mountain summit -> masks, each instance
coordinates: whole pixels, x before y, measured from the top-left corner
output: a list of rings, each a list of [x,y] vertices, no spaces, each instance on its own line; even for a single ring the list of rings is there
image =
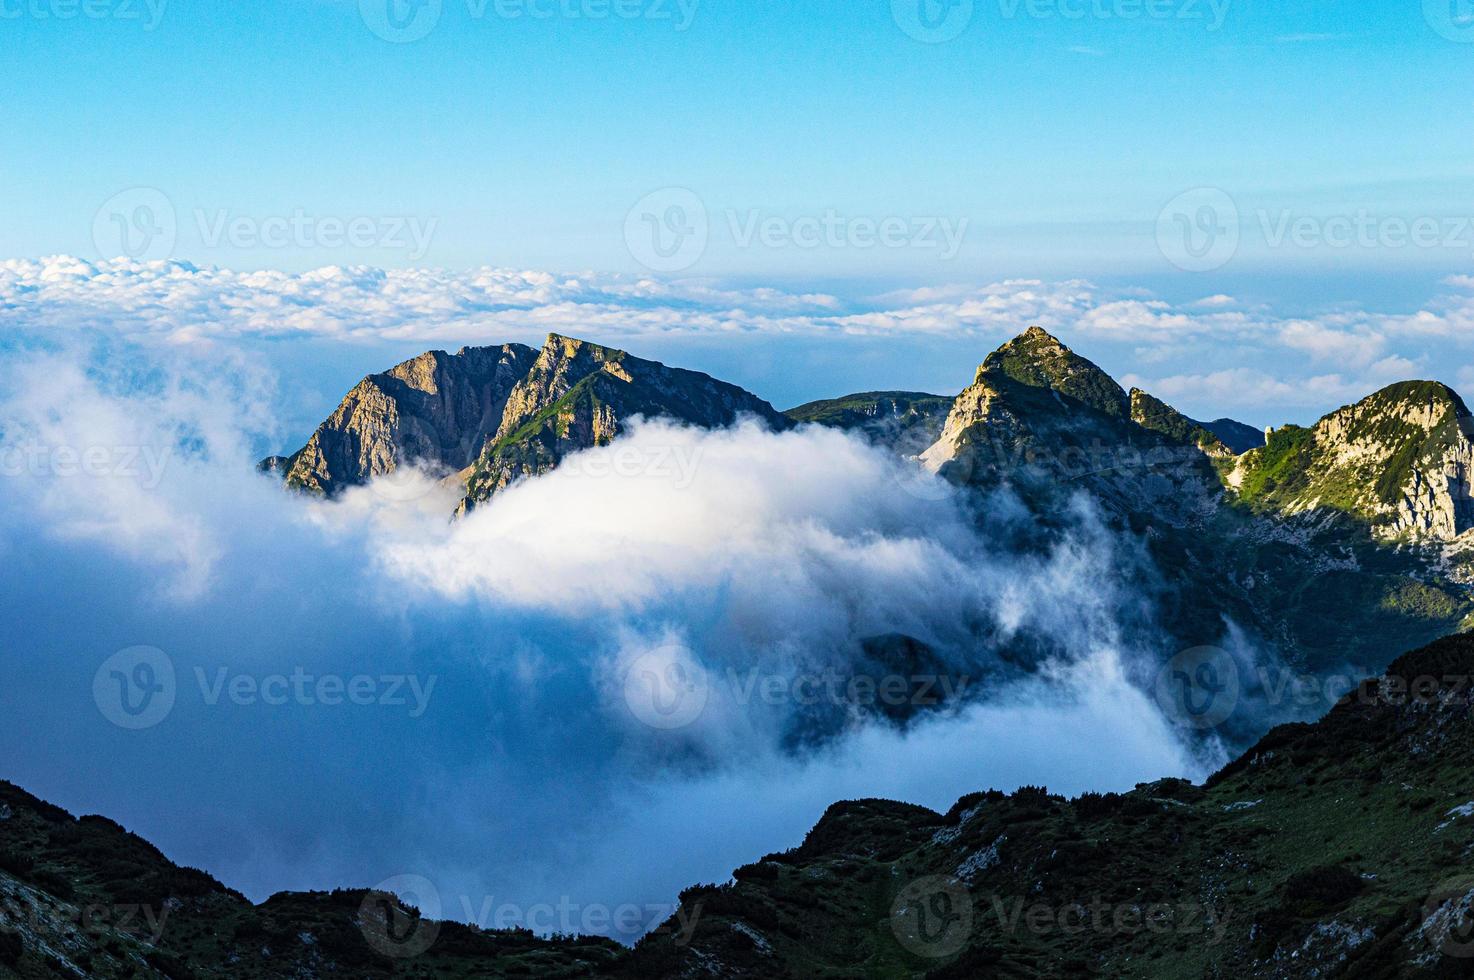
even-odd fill
[[[970,471],[991,468],[995,460],[981,461],[976,457],[983,446],[996,452],[1003,444],[1014,445],[1042,434],[1046,430],[1062,436],[1061,427],[1075,429],[1103,424],[1109,432],[1076,433],[1087,440],[1097,438],[1113,439],[1130,434],[1116,425],[1131,419],[1131,398],[1119,384],[1094,363],[1078,355],[1040,327],[1034,326],[988,355],[978,370],[973,384],[959,395],[937,441],[920,458],[934,472],[961,458]]]
[[[263,460],[261,469],[283,475],[289,487],[329,496],[412,465],[461,481],[465,496],[457,512],[464,513],[517,480],[552,470],[569,453],[606,444],[621,433],[633,417],[666,418],[705,428],[727,427],[746,414],[780,430],[793,423],[755,395],[709,376],[630,356],[626,352],[551,333],[540,351],[519,344],[465,348],[454,355],[433,350],[359,382],[296,454]]]
[[[699,427],[716,428],[732,425],[740,416],[750,415],[779,430],[792,424],[767,402],[738,387],[702,374],[634,357],[625,352],[552,333],[528,371],[511,392],[499,427],[480,453],[468,477],[461,512],[468,511],[517,480],[552,470],[570,452],[607,444],[619,435],[633,417],[668,418]]]
[[[499,424],[512,389],[531,367],[536,353],[524,345],[511,344],[499,347],[464,348],[454,355],[433,350],[359,382],[298,452],[267,467],[283,472],[288,486],[330,496],[410,464],[441,471],[453,472],[467,468]]]
[[[1031,326],[1022,334],[990,354],[981,365],[975,383],[982,383],[988,378],[1003,376],[1025,385],[1051,389],[1111,416],[1124,418],[1130,415],[1130,400],[1120,385],[1094,363],[1076,354],[1051,334],[1037,326]]]

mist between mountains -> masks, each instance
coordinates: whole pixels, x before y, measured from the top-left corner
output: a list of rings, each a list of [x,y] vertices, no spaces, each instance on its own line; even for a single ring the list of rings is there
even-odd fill
[[[656,731],[675,732],[695,724],[714,701],[745,707],[749,706],[836,709],[852,716],[878,715],[902,722],[919,710],[961,707],[974,680],[967,674],[917,671],[867,672],[825,668],[816,672],[774,672],[751,668],[743,670],[729,667],[719,672],[706,669],[689,648],[673,644],[640,655],[622,671],[622,698],[632,718]]]

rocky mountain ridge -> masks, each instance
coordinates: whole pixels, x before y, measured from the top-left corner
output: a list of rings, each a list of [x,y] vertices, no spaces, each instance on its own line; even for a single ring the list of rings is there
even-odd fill
[[[972,385],[959,395],[938,440],[919,459],[948,483],[982,496],[1001,492],[1024,504],[1039,540],[1059,540],[1082,499],[1125,541],[1117,583],[1152,602],[1154,626],[1178,650],[1199,646],[1247,644],[1266,656],[1313,671],[1353,665],[1363,675],[1382,669],[1378,651],[1398,643],[1422,643],[1474,624],[1469,555],[1457,553],[1464,542],[1447,534],[1459,525],[1437,515],[1462,512],[1459,462],[1468,452],[1456,396],[1439,385],[1419,381],[1389,389],[1330,416],[1315,429],[1278,429],[1264,446],[1237,457],[1215,434],[1144,391],[1126,392],[1103,371],[1037,327],[1006,344],[983,362]],[[1407,516],[1398,524],[1366,501]],[[1234,745],[1254,734],[1247,728],[1229,738]]]
[[[748,415],[781,430],[792,423],[767,403],[742,389],[703,374],[633,357],[624,352],[551,333],[540,351],[518,344],[426,353],[358,383],[296,454],[262,460],[261,470],[283,476],[288,487],[329,496],[413,465],[455,480],[465,492],[457,513],[463,514],[516,481],[549,471],[568,453],[607,444],[623,432],[633,417],[665,418],[700,427],[725,427]]]
[[[669,367],[616,350],[557,335],[551,335],[526,374],[511,391],[501,423],[479,453],[466,480],[466,493],[459,511],[465,513],[514,482],[549,471],[571,452],[608,444],[620,435],[633,417],[665,418],[704,428],[728,427],[743,416],[750,416],[776,429],[786,428],[790,422],[765,401],[740,388],[698,372]]]
[[[535,351],[522,345],[511,344],[500,347],[464,348],[453,355],[433,350],[359,382],[320,426],[301,450],[289,457],[264,461],[263,467],[283,473],[288,486],[329,496],[412,464],[440,472],[455,472],[468,467],[501,423],[509,398],[534,362]]]

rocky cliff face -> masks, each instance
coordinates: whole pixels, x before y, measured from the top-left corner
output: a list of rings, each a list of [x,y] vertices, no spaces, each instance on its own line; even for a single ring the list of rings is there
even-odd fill
[[[986,357],[972,384],[957,397],[938,440],[919,457],[924,466],[953,482],[982,488],[1007,484],[1027,494],[1043,519],[1061,508],[1069,494],[1089,489],[1124,511],[1147,507],[1163,520],[1189,524],[1210,507],[1220,491],[1209,457],[1233,455],[1210,433],[1145,392],[1128,393],[1100,368],[1036,326]]]
[[[460,513],[464,513],[516,481],[552,470],[569,453],[610,443],[637,416],[673,419],[693,426],[716,428],[730,425],[746,414],[780,430],[791,423],[768,403],[738,387],[705,375],[630,356],[625,352],[551,334],[529,371],[510,392],[500,424],[477,458],[468,479]]]
[[[440,351],[429,352],[360,381],[299,452],[283,461],[279,456],[263,462],[264,470],[284,473],[288,486],[330,495],[412,464],[449,474],[468,467],[502,420],[509,396],[534,362],[534,350],[514,344],[498,347],[466,348],[453,355]]]
[[[1474,529],[1474,441],[1474,420],[1458,394],[1436,382],[1406,382],[1388,387],[1357,403],[1328,414],[1310,429],[1292,426],[1273,431],[1265,447],[1243,455],[1227,479],[1241,499],[1257,509],[1296,514],[1325,509],[1347,513],[1370,523],[1382,537],[1451,541]]]
[[[464,513],[515,481],[551,470],[569,453],[606,444],[621,434],[633,417],[668,418],[699,427],[723,427],[749,415],[779,430],[793,424],[766,402],[740,388],[700,374],[633,357],[624,352],[552,334],[539,352],[522,345],[463,349],[454,355],[434,350],[360,382],[299,452],[289,457],[271,457],[259,464],[262,472],[284,474],[288,486],[329,496],[411,464],[463,479],[466,493],[457,513]]]
[[[1099,367],[1075,353],[1039,327],[1031,328],[989,355],[981,365],[972,384],[956,398],[938,440],[921,455],[922,463],[935,473],[959,459],[973,476],[981,469],[995,469],[1000,457],[1008,458],[1023,440],[1062,426],[1075,430],[1071,445],[1092,438],[1112,439],[1120,434],[1118,424],[1130,419],[1131,407],[1129,395]]]
[[[1118,585],[1151,598],[1163,633],[1180,648],[1225,643],[1225,623],[1252,636],[1249,642],[1301,666],[1327,669],[1348,663],[1377,667],[1376,651],[1394,643],[1423,642],[1461,628],[1472,609],[1467,570],[1446,564],[1435,549],[1402,549],[1394,539],[1403,527],[1456,530],[1466,518],[1468,454],[1457,398],[1441,386],[1403,385],[1329,418],[1319,429],[1280,429],[1264,447],[1239,457],[1203,426],[1143,391],[1126,394],[1100,370],[1041,331],[1031,330],[986,359],[974,383],[957,398],[940,439],[920,458],[948,482],[986,492],[1003,486],[1030,512],[1032,532],[1042,540],[1066,528],[1075,504],[1083,500],[1146,561],[1121,560]]]

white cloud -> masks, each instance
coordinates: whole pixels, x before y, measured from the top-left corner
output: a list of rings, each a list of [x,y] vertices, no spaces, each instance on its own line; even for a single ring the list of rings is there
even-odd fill
[[[0,299],[16,326],[58,329],[103,325],[129,333],[186,340],[216,337],[318,337],[390,340],[421,344],[470,335],[511,339],[556,331],[614,338],[668,334],[920,334],[1010,336],[1031,322],[1063,332],[1140,342],[1176,337],[1249,338],[1323,352],[1338,339],[1363,347],[1402,335],[1451,335],[1474,331],[1474,299],[1454,295],[1413,313],[1337,312],[1310,320],[1228,310],[1236,301],[1221,293],[1179,306],[1126,287],[1111,292],[1086,281],[1007,280],[993,284],[930,287],[848,299],[821,293],[795,293],[773,288],[739,288],[702,280],[677,281],[605,274],[557,275],[545,272],[483,268],[460,272],[330,267],[296,275],[273,271],[242,273],[179,262],[90,262],[68,257],[0,262]],[[1474,277],[1452,277],[1446,284],[1465,288]]]

